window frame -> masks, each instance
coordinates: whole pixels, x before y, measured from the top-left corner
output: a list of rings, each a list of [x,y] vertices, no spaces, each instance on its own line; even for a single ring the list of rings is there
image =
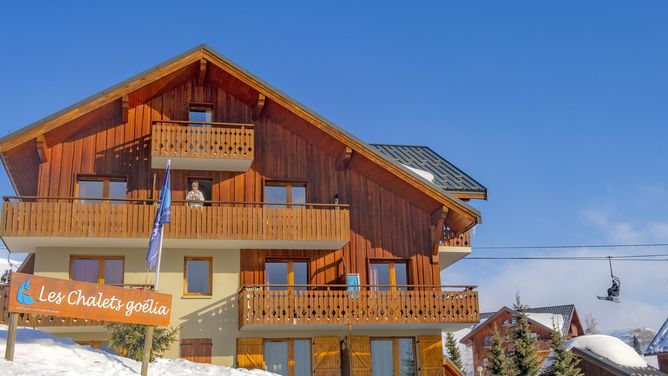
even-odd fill
[[[209,297],[213,295],[212,287],[213,271],[213,256],[184,256],[183,281],[183,296],[196,296]],[[209,266],[208,271],[208,293],[190,292],[188,290],[188,278],[187,270],[188,261],[207,261]]]
[[[375,340],[387,341],[390,340],[392,341],[392,357],[394,376],[400,376],[400,368],[399,340],[402,339],[409,339],[412,341],[413,359],[413,370],[416,375],[420,373],[418,372],[417,355],[417,341],[415,337],[406,336],[388,337],[370,337],[370,349],[371,347],[371,343]]]
[[[109,199],[114,199],[109,197],[109,189],[111,181],[123,182],[126,184],[125,191],[125,199],[127,199],[128,189],[127,190],[128,182],[128,175],[106,175],[84,174],[77,174],[74,179],[73,190],[73,197],[79,199],[79,185],[81,180],[86,181],[97,181],[102,182],[103,188],[102,197],[97,198],[93,197],[89,199],[84,198],[78,201],[84,202],[89,201],[98,201],[102,203],[110,203]],[[112,201],[111,202],[121,203],[124,201]]]
[[[214,103],[200,102],[189,102],[188,107],[188,121],[192,121],[190,114],[192,112],[207,112],[210,114],[210,118],[209,122],[214,122],[214,117],[215,105]],[[211,126],[206,124],[195,124],[189,123],[188,126]],[[203,123],[208,123],[207,121]]]
[[[75,280],[71,277],[73,276],[74,261],[75,259],[94,260],[98,260],[99,263],[98,268],[98,280],[97,284],[100,284],[104,285],[104,277],[105,263],[107,259],[117,260],[121,259],[123,263],[122,276],[122,280],[121,286],[125,284],[125,256],[101,256],[79,255],[70,255],[69,274],[68,276],[70,280]],[[108,284],[114,286],[119,286],[116,284]]]
[[[309,375],[313,374],[313,343],[312,338],[264,338],[263,341],[263,357],[264,355],[265,344],[268,342],[287,342],[288,346],[288,376],[294,376],[294,368],[295,364],[294,359],[294,341],[308,341],[309,345]]]
[[[304,187],[304,204],[309,203],[308,190],[308,182],[304,181],[294,180],[286,180],[266,179],[263,181],[262,196],[263,202],[266,202],[266,187],[271,186],[286,187],[286,203],[275,203],[285,205],[286,208],[290,208],[294,205],[296,207],[306,207],[301,203],[296,204],[292,202],[292,190],[293,186]]]
[[[306,265],[307,285],[309,285],[311,278],[311,274],[310,259],[304,258],[281,258],[267,257],[264,261],[264,284],[271,290],[271,286],[268,281],[267,274],[267,270],[266,263],[278,263],[280,262],[288,264],[287,287],[287,291],[291,291],[295,288],[294,275],[294,262],[304,262]],[[305,289],[310,289],[306,285]]]
[[[411,286],[410,259],[381,259],[373,258],[368,260],[367,271],[367,278],[369,286],[373,288],[370,283],[371,268],[372,264],[389,264],[389,269],[388,273],[389,281],[389,291],[406,290],[410,289],[407,287],[397,287],[396,280],[396,273],[395,264],[399,263],[405,265],[406,269],[406,285]]]

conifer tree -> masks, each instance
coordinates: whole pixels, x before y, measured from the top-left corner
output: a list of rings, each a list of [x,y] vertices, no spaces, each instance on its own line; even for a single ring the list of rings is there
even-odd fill
[[[637,336],[635,334],[633,337],[633,347],[635,350],[639,355],[643,355],[643,354],[639,340]]]
[[[488,359],[488,371],[491,376],[512,376],[514,375],[512,363],[511,359],[507,355],[503,339],[499,332],[496,324],[494,324],[493,333],[491,340],[491,346]]]
[[[553,352],[552,357],[552,364],[544,373],[553,376],[583,376],[578,366],[579,361],[573,352],[566,350],[560,328],[553,322],[553,329],[550,342],[550,346]]]
[[[446,350],[446,354],[456,367],[464,374],[466,374],[465,370],[462,363],[461,354],[459,350],[453,333],[449,331],[446,335],[446,340],[445,344]]]
[[[517,376],[533,376],[537,375],[540,369],[540,364],[538,358],[538,349],[536,339],[532,337],[532,333],[528,320],[527,312],[528,307],[521,304],[519,292],[516,296],[516,301],[513,308],[513,323],[511,326],[511,336],[514,346],[514,352],[512,357]]]
[[[107,325],[109,336],[107,343],[109,347],[120,355],[138,361],[142,361],[146,326],[144,325],[121,323],[112,323]],[[154,328],[154,334],[150,359],[151,363],[154,360],[156,355],[160,355],[170,348],[177,338],[178,329],[159,327]]]

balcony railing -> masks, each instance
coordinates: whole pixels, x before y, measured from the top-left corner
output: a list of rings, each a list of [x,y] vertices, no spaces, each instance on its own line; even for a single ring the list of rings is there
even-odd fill
[[[152,126],[151,145],[152,168],[165,168],[167,159],[172,159],[172,168],[179,169],[238,171],[248,171],[254,158],[254,133],[253,124],[181,121],[154,121]]]
[[[188,202],[181,200],[172,200],[171,222],[165,225],[165,246],[213,247],[223,249],[254,248],[327,249],[340,249],[350,240],[350,223],[348,205],[340,204],[289,204],[288,208],[285,203],[203,201],[204,206],[188,206]],[[43,237],[43,246],[59,246],[52,238],[77,238],[76,244],[62,244],[70,246],[84,246],[93,239],[108,238],[114,240],[133,240],[143,247],[151,234],[156,207],[153,200],[92,198],[12,196],[3,198],[0,234],[11,249],[30,251],[36,246],[35,238]]]
[[[37,327],[72,326],[98,326],[107,324],[103,321],[95,320],[74,318],[60,317],[48,315],[40,315],[21,313],[20,312],[18,326]],[[0,284],[0,324],[8,324],[8,313],[7,306],[8,304],[9,284]],[[115,286],[135,289],[149,290],[153,290],[153,285],[149,284],[124,284]]]
[[[439,243],[440,246],[451,247],[471,247],[471,235],[470,231],[462,233],[456,233],[449,231],[445,232],[442,239]]]
[[[385,324],[439,325],[453,323],[474,323],[479,321],[478,297],[474,286],[354,286],[358,290],[350,290],[344,285],[298,285],[280,288],[276,285],[248,285],[241,288],[239,294],[239,327],[245,329],[262,329],[269,325],[344,325],[369,326]]]

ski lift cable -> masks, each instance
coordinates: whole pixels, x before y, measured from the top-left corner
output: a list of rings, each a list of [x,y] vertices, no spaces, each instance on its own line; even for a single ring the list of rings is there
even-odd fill
[[[620,248],[643,247],[668,247],[668,243],[639,243],[637,244],[606,244],[572,245],[549,245],[507,246],[476,246],[472,249],[483,250],[513,249],[564,249],[587,248]]]

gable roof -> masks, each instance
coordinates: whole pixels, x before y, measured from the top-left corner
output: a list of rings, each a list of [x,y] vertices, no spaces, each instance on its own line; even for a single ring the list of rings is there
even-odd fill
[[[481,184],[427,146],[396,145],[380,144],[369,144],[388,159],[418,170],[426,171],[433,176],[433,183],[443,191],[456,195],[460,194],[469,195],[480,195],[480,198],[487,199],[487,189]]]
[[[597,365],[616,375],[623,376],[666,376],[668,375],[651,366],[643,367],[631,367],[618,364],[606,358],[599,355],[588,349],[574,348],[570,350],[583,360],[588,361]]]
[[[561,329],[563,337],[567,335],[569,331],[571,323],[575,313],[575,306],[571,304],[567,305],[563,305],[531,308],[527,309],[527,313],[559,315],[563,317],[563,324]],[[499,311],[480,313],[480,322],[464,337],[459,341],[463,343],[469,340],[477,331],[486,326],[494,320],[491,320],[503,312],[514,313],[514,310],[504,305]],[[529,321],[537,325],[539,325],[551,331],[552,327],[546,325],[540,321],[529,316]]]
[[[653,339],[647,348],[645,355],[657,355],[663,353],[668,353],[668,318],[666,320]]]
[[[344,130],[307,107],[241,67],[226,57],[204,44],[196,47],[144,71],[122,82],[78,102],[66,108],[0,138],[0,155],[14,187],[17,191],[5,158],[6,151],[20,145],[68,122],[114,101],[159,79],[176,72],[187,66],[203,59],[216,65],[237,79],[266,96],[269,100],[273,101],[325,132],[359,154],[415,187],[433,199],[464,215],[468,218],[458,231],[466,231],[482,220],[479,211],[434,183],[424,179],[414,172]]]

